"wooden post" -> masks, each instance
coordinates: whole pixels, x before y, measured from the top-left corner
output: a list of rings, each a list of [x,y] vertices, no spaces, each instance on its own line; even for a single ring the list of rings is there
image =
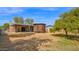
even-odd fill
[[[21,25],[20,27],[20,32],[22,32]]]
[[[29,33],[30,31],[30,25],[29,27]]]

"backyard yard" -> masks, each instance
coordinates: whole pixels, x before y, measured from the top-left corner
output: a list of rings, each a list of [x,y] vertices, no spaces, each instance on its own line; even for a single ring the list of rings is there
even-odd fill
[[[67,38],[64,34],[60,34],[46,33],[16,33],[18,34],[13,33],[10,33],[2,35],[0,37],[0,50],[3,51],[1,50],[10,51],[79,51],[79,39],[78,41],[79,37],[78,36],[76,37],[71,35],[68,37]]]

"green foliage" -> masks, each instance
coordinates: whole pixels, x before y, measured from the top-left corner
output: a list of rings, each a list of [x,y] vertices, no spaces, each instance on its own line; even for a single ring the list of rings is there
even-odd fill
[[[3,26],[4,31],[5,30],[9,28],[9,23],[5,23]]]
[[[54,28],[50,28],[50,31],[51,33],[56,31],[55,30]]]
[[[9,27],[9,23],[6,23],[2,26],[0,26],[0,30],[7,30]]]
[[[22,17],[14,17],[14,23],[17,24],[25,24],[23,23],[28,24],[33,24],[34,22],[34,20],[30,18],[28,18],[24,20],[23,19]]]
[[[33,24],[34,22],[34,20],[30,18],[28,18],[25,20],[25,24]]]
[[[59,19],[58,21],[57,19],[54,25],[55,30],[63,29],[62,28],[62,20]]]
[[[57,19],[54,25],[54,29],[59,30],[63,29],[67,35],[67,32],[73,32],[77,30],[79,30],[79,8],[76,8],[72,9],[72,10],[65,13],[61,14],[59,19]]]
[[[3,28],[3,26],[0,26],[0,30],[4,29]]]
[[[24,21],[22,17],[14,17],[14,22],[17,24],[24,24]]]

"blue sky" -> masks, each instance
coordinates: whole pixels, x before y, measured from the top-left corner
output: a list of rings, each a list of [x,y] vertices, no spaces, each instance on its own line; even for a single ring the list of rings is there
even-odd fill
[[[35,23],[44,23],[48,25],[53,25],[55,21],[59,16],[59,15],[72,9],[73,8],[67,7],[0,7],[0,26],[4,24],[4,23],[8,23],[9,21],[9,23],[13,22],[13,17],[18,16],[20,16],[24,18],[24,19],[29,18],[30,18],[34,19]]]

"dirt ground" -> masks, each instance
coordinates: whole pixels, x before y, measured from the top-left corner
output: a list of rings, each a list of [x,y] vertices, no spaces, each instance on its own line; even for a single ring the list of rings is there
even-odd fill
[[[67,38],[59,36],[53,35],[53,33],[27,33],[29,34],[25,33],[26,34],[22,33],[18,33],[18,34],[14,35],[16,34],[7,34],[7,37],[6,35],[3,37],[7,39],[1,41],[6,44],[1,44],[0,46],[5,46],[0,48],[6,48],[8,49],[4,49],[2,50],[15,51],[78,51],[79,49],[79,41],[77,40],[71,40]],[[19,34],[19,36],[17,35]]]

